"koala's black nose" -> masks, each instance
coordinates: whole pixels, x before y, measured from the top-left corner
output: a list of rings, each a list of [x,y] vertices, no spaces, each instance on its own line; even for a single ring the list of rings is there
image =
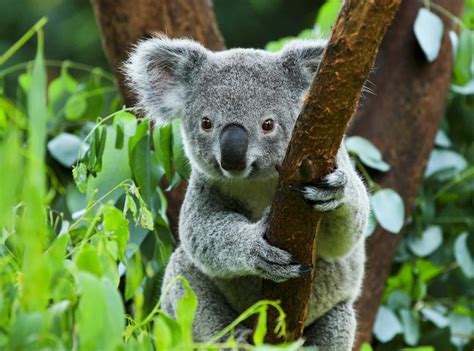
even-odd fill
[[[246,155],[248,146],[249,138],[248,132],[246,130],[241,124],[228,124],[223,129],[220,136],[221,166],[224,170],[231,171],[243,171],[246,167]]]

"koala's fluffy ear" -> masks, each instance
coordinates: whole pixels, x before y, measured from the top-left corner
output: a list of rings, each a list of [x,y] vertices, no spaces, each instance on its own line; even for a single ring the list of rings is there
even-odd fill
[[[304,78],[310,81],[313,77],[317,70],[325,47],[327,43],[325,40],[319,39],[321,40],[294,40],[285,45],[281,52],[281,60],[283,67],[287,69],[292,73],[297,73],[302,74]]]
[[[142,41],[136,47],[125,64],[124,69],[128,84],[138,97],[139,107],[143,109],[149,117],[161,124],[167,123],[179,114],[183,106],[186,86],[187,81],[193,69],[199,66],[209,53],[205,48],[195,41],[184,39],[172,39],[162,36]]]

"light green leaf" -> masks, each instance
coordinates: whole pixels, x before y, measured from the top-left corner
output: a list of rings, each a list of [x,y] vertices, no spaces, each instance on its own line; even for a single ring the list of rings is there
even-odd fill
[[[316,24],[321,32],[322,35],[325,36],[329,35],[329,34],[338,14],[341,7],[342,1],[340,0],[327,0],[321,7],[317,15]]]
[[[403,308],[407,309],[410,308],[411,303],[411,299],[410,295],[405,292],[405,291],[397,289],[395,289],[389,296],[388,300],[387,301],[387,305],[393,310],[398,310]]]
[[[464,274],[469,278],[474,278],[474,258],[470,254],[467,242],[469,233],[465,232],[458,237],[455,242],[454,247],[454,253],[456,260]]]
[[[448,169],[452,169],[457,172],[464,170],[467,166],[467,162],[463,156],[454,151],[448,150],[433,150],[430,156],[427,167],[425,173],[425,177],[429,177],[440,171]]]
[[[103,210],[104,220],[103,219],[104,233],[117,243],[118,251],[118,258],[123,259],[124,257],[126,246],[129,236],[129,228],[128,230],[129,221],[123,217],[122,211],[119,210],[113,206],[105,206]]]
[[[417,236],[415,233],[410,233],[410,236],[408,238],[408,245],[411,250],[415,254],[420,257],[425,257],[431,254],[438,249],[441,245],[443,241],[443,235],[441,227],[437,225],[433,225],[428,227],[422,232],[421,236]]]
[[[449,323],[449,319],[444,314],[443,310],[435,307],[425,307],[420,310],[421,314],[428,320],[432,322],[434,324],[439,328],[445,328]]]
[[[180,325],[184,341],[191,343],[192,341],[192,323],[197,306],[198,302],[196,296],[192,290],[188,282],[183,278],[181,282],[184,292],[183,296],[178,302],[177,310],[176,315],[178,324]]]
[[[386,230],[392,233],[399,233],[403,226],[405,214],[403,201],[398,193],[391,189],[382,189],[384,190],[377,191],[371,198],[372,207],[376,218],[380,225]]]
[[[445,132],[441,129],[439,129],[436,135],[435,140],[435,145],[441,147],[449,147],[452,145],[451,141]]]
[[[388,308],[382,305],[379,309],[376,318],[373,332],[377,339],[383,343],[385,343],[391,340],[398,334],[402,332],[402,326],[394,312]]]
[[[67,100],[64,110],[65,115],[66,119],[73,121],[80,119],[84,114],[87,108],[87,102],[86,98],[82,95],[81,94],[77,94],[72,96]]]
[[[435,14],[422,7],[419,11],[414,24],[414,32],[418,42],[426,57],[429,62],[434,62],[438,55],[440,50],[444,31],[444,25],[441,19]]]
[[[76,163],[77,157],[84,153],[86,151],[86,147],[82,147],[82,140],[77,136],[73,134],[67,133],[62,133],[57,136],[48,142],[47,146],[48,150],[53,158],[66,167],[70,167]]]
[[[459,86],[463,86],[467,84],[473,78],[472,66],[472,62],[474,62],[474,31],[470,30],[466,28],[462,32],[459,38],[456,53],[454,68],[454,83]]]
[[[267,309],[265,305],[259,313],[256,327],[253,336],[253,341],[256,346],[260,345],[264,343],[264,339],[267,332]]]
[[[382,159],[382,155],[378,149],[368,140],[362,137],[358,136],[352,136],[345,139],[345,144],[349,152],[355,153],[363,163],[367,166],[384,172],[389,170],[390,166]]]
[[[99,277],[103,275],[102,267],[99,256],[95,247],[85,242],[82,246],[79,251],[75,256],[74,259],[79,270],[82,271],[91,273]]]
[[[456,312],[452,312],[449,316],[449,324],[451,335],[450,339],[452,344],[460,347],[465,345],[469,342],[472,335],[473,329],[471,318],[467,315],[460,314]]]
[[[417,344],[420,337],[420,328],[418,318],[413,311],[406,309],[402,309],[400,312],[403,328],[404,340],[408,345],[413,346]]]

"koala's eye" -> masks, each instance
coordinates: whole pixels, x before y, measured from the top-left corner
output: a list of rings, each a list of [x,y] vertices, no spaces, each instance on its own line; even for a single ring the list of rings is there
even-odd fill
[[[272,131],[274,128],[274,120],[272,119],[267,119],[262,123],[261,127],[263,131],[268,132]]]
[[[208,130],[212,129],[212,121],[207,117],[203,117],[201,121],[201,127],[203,130],[210,131]]]

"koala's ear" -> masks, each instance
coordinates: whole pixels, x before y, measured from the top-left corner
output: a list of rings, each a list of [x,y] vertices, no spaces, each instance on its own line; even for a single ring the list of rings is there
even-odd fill
[[[294,73],[301,73],[306,79],[311,80],[317,70],[325,47],[327,43],[325,40],[319,39],[321,40],[293,40],[284,46],[281,52],[281,58],[283,67]]]
[[[183,106],[186,93],[187,81],[194,68],[202,64],[209,52],[201,45],[195,41],[184,39],[171,39],[162,36],[142,41],[134,49],[124,67],[127,82],[138,98],[139,107],[145,111],[148,116],[161,124],[167,123],[179,114]]]

